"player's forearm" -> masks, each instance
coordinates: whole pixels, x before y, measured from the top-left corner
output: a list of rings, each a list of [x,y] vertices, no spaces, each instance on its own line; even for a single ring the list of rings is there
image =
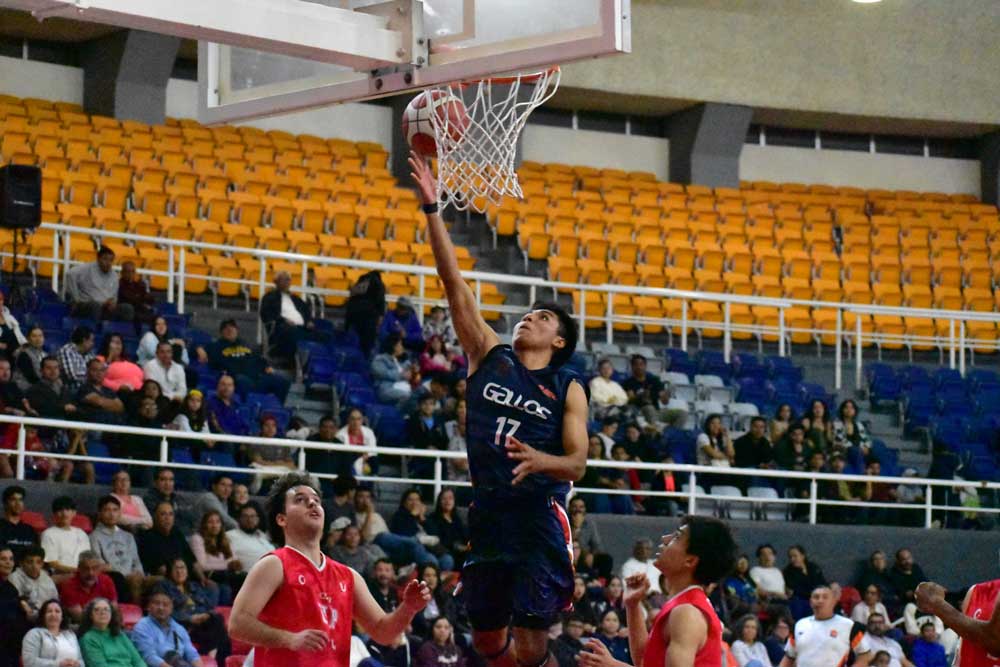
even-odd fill
[[[229,633],[231,638],[253,645],[271,648],[287,648],[290,644],[293,635],[287,631],[272,627],[260,621],[252,615],[244,612],[232,615],[229,625]]]
[[[399,606],[392,612],[383,616],[365,629],[376,643],[387,645],[392,643],[406,630],[417,611],[404,604]]]
[[[980,646],[992,654],[1000,654],[1000,628],[1000,624],[992,620],[988,622],[977,620],[967,616],[945,601],[940,599],[934,606],[932,610],[933,614],[942,620],[945,626],[953,630],[961,637]]]
[[[586,464],[586,459],[567,455],[539,454],[539,461],[542,467],[537,472],[546,474],[559,480],[574,482],[582,478],[585,472]]]
[[[626,605],[626,615],[628,626],[629,637],[628,637],[630,653],[634,664],[639,665],[643,664],[646,645],[648,637],[646,630],[645,613],[641,605]]]
[[[434,255],[438,273],[441,278],[450,300],[452,295],[452,290],[460,284],[464,286],[456,256],[455,249],[444,223],[439,213],[428,214],[428,234],[431,247]]]

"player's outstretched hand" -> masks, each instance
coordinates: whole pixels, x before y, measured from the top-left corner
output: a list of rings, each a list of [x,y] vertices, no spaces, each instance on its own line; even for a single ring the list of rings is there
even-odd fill
[[[326,646],[328,639],[326,632],[316,629],[308,629],[293,634],[289,642],[288,650],[295,651],[299,651],[316,652],[321,650]]]
[[[542,453],[512,436],[508,436],[505,448],[509,458],[520,462],[513,470],[514,477],[512,481],[512,485],[517,485],[529,475],[544,471]]]
[[[623,600],[624,604],[629,605],[639,605],[645,600],[651,587],[651,584],[646,574],[642,573],[637,573],[626,578],[626,589]]]
[[[938,584],[933,582],[921,582],[915,590],[915,601],[919,609],[926,612],[934,612],[936,605],[944,601],[946,590]]]
[[[408,606],[412,611],[416,612],[424,609],[433,596],[425,581],[411,580],[407,585],[403,592],[402,599],[402,604]]]
[[[585,649],[578,654],[578,662],[581,667],[615,667],[622,664],[613,657],[604,643],[597,639],[591,639],[586,642]]]
[[[437,202],[437,185],[433,174],[429,165],[425,159],[416,152],[411,150],[408,162],[411,169],[411,177],[418,187],[419,187],[424,204],[431,204]]]

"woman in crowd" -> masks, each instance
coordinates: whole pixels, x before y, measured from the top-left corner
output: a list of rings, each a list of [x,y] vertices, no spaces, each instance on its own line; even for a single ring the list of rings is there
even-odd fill
[[[25,391],[32,385],[41,381],[41,361],[47,354],[44,348],[45,342],[44,332],[40,326],[32,326],[28,332],[26,341],[16,352],[14,362],[14,378],[21,391]]]
[[[79,629],[82,654],[87,667],[147,667],[146,663],[122,629],[121,619],[117,607],[113,607],[110,601],[104,598],[95,598],[88,603],[84,611],[82,622]]]
[[[596,631],[598,619],[594,609],[588,596],[587,580],[581,575],[577,573],[574,578],[574,590],[572,600],[574,612],[581,620],[584,626],[584,632],[589,635]]]
[[[462,651],[455,642],[452,625],[446,616],[439,616],[433,621],[430,641],[425,641],[415,655],[413,667],[465,667],[466,659]]]
[[[587,466],[584,475],[578,483],[581,488],[598,488],[615,489],[624,488],[624,477],[621,470],[608,468],[599,468],[592,466]],[[592,510],[596,513],[633,514],[634,510],[632,501],[629,496],[618,494],[590,494],[588,499],[592,504]],[[604,443],[596,434],[590,434],[589,439],[588,460],[606,460]]]
[[[624,586],[622,578],[618,576],[612,576],[602,590],[603,596],[592,603],[593,610],[598,620],[598,626],[602,622],[606,613],[610,610],[619,612],[619,621],[625,618],[625,612],[623,604],[623,600]]]
[[[124,470],[120,470],[112,477],[112,490],[111,495],[115,497],[121,505],[121,511],[119,521],[121,527],[132,530],[152,528],[152,518],[145,504],[140,496],[131,494],[131,479],[129,473]]]
[[[622,617],[620,611],[616,609],[607,609],[601,616],[598,630],[595,637],[605,645],[614,659],[626,664],[632,664],[627,637],[621,637],[619,632],[622,627]]]
[[[881,593],[879,588],[876,584],[871,583],[862,591],[862,600],[855,605],[851,613],[852,620],[863,625],[867,625],[868,617],[872,614],[881,614],[887,623],[891,620],[885,605],[881,601]]]
[[[104,339],[98,355],[104,358],[107,368],[103,385],[113,391],[118,391],[121,387],[133,392],[142,388],[144,374],[141,367],[129,360],[125,350],[123,337],[117,333],[110,333]]]
[[[455,492],[449,488],[445,488],[439,494],[434,511],[428,519],[426,525],[427,533],[439,537],[441,546],[452,556],[455,569],[461,567],[469,547],[469,539],[468,532],[460,516],[456,511],[456,499]]]
[[[13,366],[14,355],[18,348],[26,342],[26,340],[21,330],[18,322],[9,309],[4,303],[5,298],[3,292],[0,292],[0,357],[9,360]]]
[[[597,364],[597,375],[589,382],[590,394],[590,403],[594,420],[603,420],[606,416],[623,408],[628,404],[628,397],[622,386],[613,379],[614,370],[611,361],[603,357]]]
[[[189,632],[192,641],[204,654],[215,650],[216,661],[223,665],[230,652],[230,645],[224,620],[214,609],[219,603],[218,589],[211,586],[202,586],[199,582],[190,580],[187,565],[183,559],[177,558],[170,563],[166,577],[159,585],[160,589],[171,598],[173,605],[173,619],[184,626]]]
[[[365,424],[365,414],[358,408],[351,408],[348,412],[345,425],[338,430],[335,437],[342,443],[366,447],[377,447],[377,439],[373,430]],[[372,474],[377,471],[378,461],[377,455],[365,453],[358,457],[353,464],[354,474]]]
[[[455,419],[446,422],[444,426],[445,433],[448,438],[448,451],[463,453],[467,452],[466,433],[467,401],[463,398],[456,401],[454,408]],[[448,458],[448,479],[454,481],[470,481],[468,458]],[[471,499],[471,490],[466,487],[459,487],[458,493],[463,494],[464,505]]]
[[[248,486],[244,484],[236,483],[233,487],[233,491],[227,503],[227,513],[234,519],[238,520],[241,509],[245,506],[250,503],[251,499]]]
[[[779,405],[774,416],[769,424],[770,441],[776,444],[786,432],[792,421],[793,417],[793,412],[790,404],[784,403]]]
[[[833,441],[833,425],[830,419],[825,402],[816,398],[811,404],[808,414],[803,417],[802,423],[806,431],[806,437],[810,442],[814,450],[827,453]]]
[[[29,631],[23,640],[21,655],[23,667],[83,667],[84,663],[80,647],[75,634],[69,628],[69,618],[64,613],[59,600],[53,599],[43,603],[38,612],[38,626]]]
[[[336,561],[349,566],[366,577],[370,575],[370,571],[376,561],[386,557],[386,553],[376,544],[363,544],[360,528],[356,525],[352,524],[345,527],[338,542],[325,553]]]
[[[147,332],[140,338],[137,351],[137,362],[141,365],[156,357],[156,348],[160,342],[170,342],[173,352],[173,361],[186,367],[189,363],[189,359],[185,341],[169,331],[167,320],[162,316],[157,316],[154,320],[151,330]]]
[[[210,434],[203,393],[197,389],[191,389],[185,397],[177,414],[170,424],[179,431]]]
[[[462,368],[462,358],[450,350],[445,340],[439,335],[433,335],[427,339],[426,348],[419,358],[419,365],[421,373],[426,376],[437,373],[450,374]]]
[[[132,392],[127,406],[130,415],[137,415],[143,399],[151,399],[156,403],[157,409],[157,414],[165,418],[167,423],[173,419],[173,409],[171,405],[171,401],[163,394],[162,389],[158,382],[151,379],[143,380],[140,391]]]
[[[808,559],[804,547],[800,545],[794,545],[788,549],[788,564],[782,571],[787,587],[791,594],[789,605],[795,617],[799,618],[809,615],[809,600],[813,590],[817,587],[828,583],[819,565]]]
[[[757,585],[750,576],[750,563],[748,555],[742,553],[737,560],[733,573],[723,581],[723,589],[737,610],[741,610],[745,613],[752,613],[757,611],[758,599]]]
[[[419,372],[409,360],[402,338],[397,334],[391,334],[382,342],[381,353],[375,356],[371,363],[371,370],[379,400],[385,403],[391,403],[401,406],[410,398],[414,384],[419,378]]]
[[[429,534],[426,529],[426,506],[416,488],[405,491],[401,498],[399,507],[390,520],[389,525],[391,533],[402,536],[415,538],[429,550],[435,557],[435,564],[440,566],[442,570],[452,570],[454,566],[454,560],[441,543],[440,538]]]
[[[761,640],[760,623],[756,616],[748,613],[739,619],[733,628],[733,634],[736,639],[732,645],[732,652],[737,662],[738,667],[773,667],[767,648]]]
[[[857,587],[861,591],[866,591],[869,587],[874,586],[879,590],[879,602],[898,611],[899,602],[894,583],[891,578],[891,572],[886,555],[882,550],[876,550],[871,555],[859,579]]]
[[[189,538],[190,547],[199,565],[212,581],[219,585],[218,597],[223,605],[228,605],[238,591],[246,575],[239,575],[245,569],[242,564],[234,555],[223,525],[221,514],[215,510],[209,510],[202,516],[197,532]]]
[[[424,564],[419,569],[419,579],[425,582],[431,593],[432,597],[423,611],[419,612],[412,620],[413,633],[424,639],[432,639],[433,626],[437,618],[444,616],[450,620],[457,620],[458,610],[454,596],[444,590],[440,570],[432,564]]]
[[[721,415],[714,414],[707,417],[703,425],[703,432],[698,435],[696,443],[697,451],[697,464],[702,465],[708,465],[722,467],[729,467],[735,459],[735,451],[727,430],[723,424]]]
[[[848,460],[853,464],[860,464],[868,457],[871,447],[871,439],[864,424],[858,419],[859,413],[857,405],[852,399],[847,399],[840,404],[838,411],[838,420],[833,423],[833,446],[847,450]]]
[[[779,665],[784,655],[784,648],[794,628],[795,620],[785,612],[776,616],[772,616],[773,619],[770,632],[764,642],[769,657],[772,665]]]

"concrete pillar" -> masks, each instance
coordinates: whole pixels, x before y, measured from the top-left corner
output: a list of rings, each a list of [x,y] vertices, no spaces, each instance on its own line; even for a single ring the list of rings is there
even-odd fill
[[[979,145],[979,157],[981,164],[981,197],[984,202],[1000,206],[1000,132],[995,132],[981,137]]]
[[[154,124],[163,124],[166,116],[166,87],[173,69],[180,44],[180,38],[136,30],[123,30],[88,42],[81,50],[81,58],[84,71],[84,107],[86,112]]]
[[[753,113],[751,107],[713,103],[704,103],[676,114],[668,120],[669,146],[669,177],[672,182],[701,184],[710,186],[739,187],[739,159]]]

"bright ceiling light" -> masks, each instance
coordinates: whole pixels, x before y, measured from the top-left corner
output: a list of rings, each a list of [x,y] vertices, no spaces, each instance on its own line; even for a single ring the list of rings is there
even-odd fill
[[[861,4],[871,4],[881,2],[881,0],[852,0],[855,2]]]

